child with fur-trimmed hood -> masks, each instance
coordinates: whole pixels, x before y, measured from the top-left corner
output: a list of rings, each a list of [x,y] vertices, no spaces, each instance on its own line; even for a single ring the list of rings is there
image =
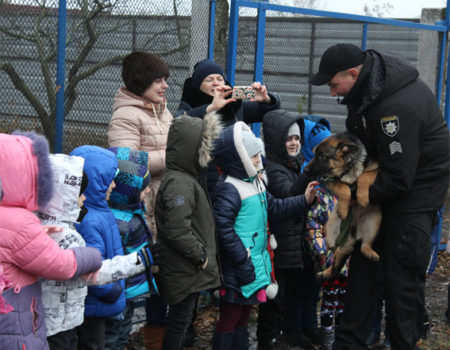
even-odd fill
[[[6,314],[0,314],[0,349],[31,349],[35,350],[48,349],[44,312],[41,295],[40,277],[55,280],[67,280],[97,270],[101,265],[101,254],[97,249],[89,247],[71,247],[66,250],[61,249],[56,242],[50,238],[34,212],[48,204],[53,195],[53,174],[49,159],[48,142],[43,136],[31,132],[14,135],[0,134],[0,174],[4,194],[0,206],[0,261],[4,270],[4,275],[10,282],[2,294],[4,299],[14,310]]]
[[[182,349],[185,333],[192,320],[197,298],[200,291],[216,288],[220,285],[220,278],[213,211],[206,187],[205,171],[211,158],[212,141],[221,134],[220,116],[214,112],[206,115],[204,119],[196,118],[184,115],[174,120],[169,131],[166,155],[166,166],[156,200],[156,209],[155,213],[159,240],[166,246],[166,264],[160,266],[160,273],[164,296],[169,307],[168,319],[162,349]]]

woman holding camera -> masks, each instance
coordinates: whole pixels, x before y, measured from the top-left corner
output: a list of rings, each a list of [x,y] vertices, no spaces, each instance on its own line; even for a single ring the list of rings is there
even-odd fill
[[[276,94],[268,92],[266,86],[258,82],[254,82],[251,86],[254,90],[254,98],[247,100],[243,100],[232,97],[232,89],[225,79],[225,75],[223,69],[215,62],[208,59],[204,59],[195,64],[192,76],[185,80],[180,104],[175,114],[175,118],[185,113],[190,116],[203,118],[207,112],[218,111],[222,117],[222,123],[225,128],[232,125],[237,121],[243,121],[246,123],[261,122],[265,114],[272,110],[280,108],[280,99]],[[208,190],[211,195],[218,177],[218,173],[215,165],[211,163],[207,173],[208,180]]]

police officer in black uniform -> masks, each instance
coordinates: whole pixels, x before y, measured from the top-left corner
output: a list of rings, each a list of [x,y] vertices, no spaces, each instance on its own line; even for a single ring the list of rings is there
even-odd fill
[[[430,235],[437,210],[443,205],[449,183],[449,132],[433,93],[419,77],[418,71],[402,58],[371,50],[363,51],[352,44],[338,44],[328,48],[322,56],[318,72],[309,79],[312,85],[328,85],[332,96],[344,97],[341,103],[348,107],[348,115],[346,121],[347,130],[361,139],[371,157],[380,163],[380,172],[369,193],[370,200],[381,205],[383,218],[379,235],[374,245],[381,258],[380,262],[373,262],[361,255],[359,247],[355,247],[350,264],[348,288],[343,317],[336,332],[335,349],[367,349],[366,341],[374,310],[382,294],[385,299],[389,323],[389,335],[393,350],[412,350],[420,336],[419,331],[423,323],[424,305],[425,275],[430,252]]]

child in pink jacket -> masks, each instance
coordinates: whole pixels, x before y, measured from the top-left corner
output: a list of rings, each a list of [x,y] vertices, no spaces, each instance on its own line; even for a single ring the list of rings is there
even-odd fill
[[[0,133],[0,176],[2,180],[3,196],[0,206],[0,262],[11,287],[3,290],[3,298],[14,310],[6,314],[0,314],[0,349],[30,349],[35,350],[48,349],[41,295],[39,277],[57,280],[65,280],[100,269],[102,259],[99,251],[93,248],[85,247],[63,250],[48,236],[34,212],[41,206],[46,204],[52,198],[52,172],[49,160],[47,140],[42,136],[32,133],[10,135]]]

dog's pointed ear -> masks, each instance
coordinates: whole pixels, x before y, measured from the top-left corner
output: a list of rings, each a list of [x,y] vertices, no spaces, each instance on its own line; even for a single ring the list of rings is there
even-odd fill
[[[350,142],[344,142],[346,143],[342,143],[337,146],[337,152],[338,152],[343,156],[357,151],[358,150],[358,146],[354,143]]]

